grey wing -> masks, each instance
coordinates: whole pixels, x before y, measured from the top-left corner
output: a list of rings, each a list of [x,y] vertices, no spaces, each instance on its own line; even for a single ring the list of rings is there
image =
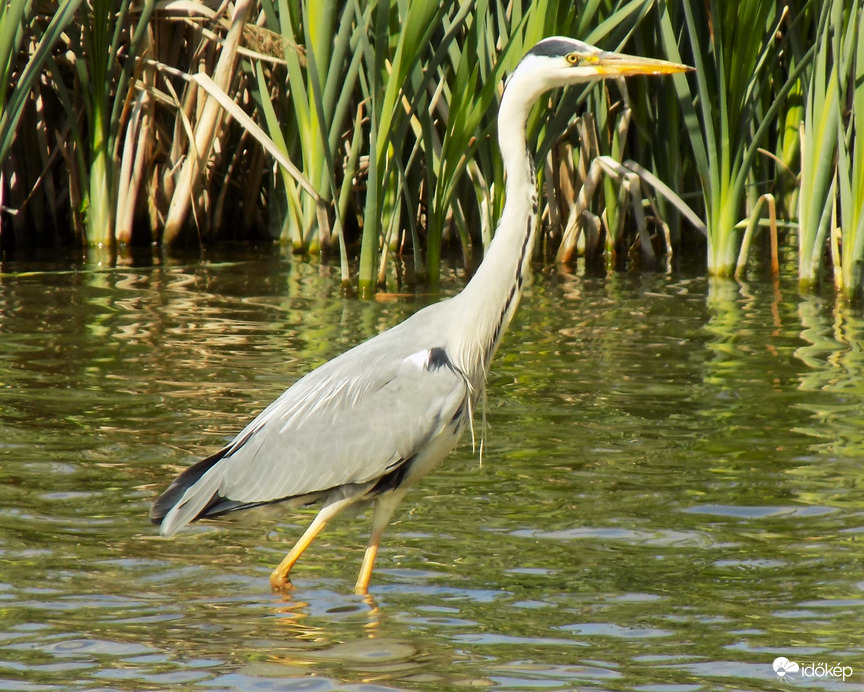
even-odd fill
[[[337,358],[301,379],[248,425],[227,448],[222,458],[189,489],[163,521],[162,532],[169,535],[196,517],[216,496],[242,504],[258,504],[314,493],[349,484],[364,484],[379,478],[412,458],[462,415],[469,415],[470,386],[464,375],[450,363],[442,349],[426,349],[402,358],[367,356],[359,349]]]
[[[219,493],[238,501],[255,502],[294,496],[353,483],[364,483],[380,477],[404,460],[411,458],[449,423],[466,402],[469,388],[464,377],[451,367],[429,362],[431,349],[373,369],[375,373],[351,377],[337,372],[310,392],[300,391],[300,399],[290,390],[261,415],[262,421],[222,463],[226,467]]]

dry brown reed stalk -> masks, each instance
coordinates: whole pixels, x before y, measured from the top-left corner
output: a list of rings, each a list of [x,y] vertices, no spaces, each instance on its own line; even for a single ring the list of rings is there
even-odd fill
[[[203,96],[204,104],[194,126],[194,150],[190,147],[181,166],[170,202],[162,236],[162,244],[170,244],[178,238],[187,220],[187,216],[195,194],[200,185],[201,177],[224,117],[224,112],[216,100]],[[234,8],[228,33],[222,45],[219,57],[213,72],[213,81],[221,90],[229,92],[235,76],[238,46],[243,34],[243,29],[253,5],[252,0],[238,0]]]

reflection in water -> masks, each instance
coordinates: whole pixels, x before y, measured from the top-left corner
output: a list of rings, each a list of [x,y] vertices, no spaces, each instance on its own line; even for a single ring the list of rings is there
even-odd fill
[[[296,567],[294,589],[284,596],[270,593],[266,577],[308,521],[309,514],[280,512],[197,525],[171,540],[160,539],[147,521],[148,504],[172,474],[230,439],[245,422],[309,369],[402,319],[433,297],[371,303],[342,299],[337,272],[276,254],[265,259],[0,275],[0,688],[397,689],[444,689],[471,685],[519,689],[777,689],[773,658],[846,662],[864,684],[862,519],[862,319],[855,310],[819,295],[797,296],[795,286],[714,281],[670,275],[614,275],[601,279],[558,272],[539,273],[494,365],[489,385],[487,445],[482,466],[467,442],[409,496],[390,529],[369,598],[351,593],[368,529],[368,516],[333,523]],[[445,292],[457,291],[462,281],[453,277]]]
[[[864,455],[864,411],[861,407],[864,389],[864,322],[858,310],[844,303],[830,304],[816,296],[804,296],[799,305],[799,316],[803,330],[800,337],[808,344],[799,348],[795,354],[809,367],[800,378],[800,389],[814,393],[813,400],[803,405],[811,414],[811,422],[801,430],[825,441],[822,449],[826,455],[843,457],[859,461]]]
[[[331,605],[323,612],[315,615],[316,604],[308,601],[293,600],[290,596],[283,596],[282,602],[272,610],[278,617],[278,630],[283,646],[270,647],[267,667],[268,675],[282,678],[311,670],[324,671],[339,679],[356,679],[365,684],[382,684],[396,681],[437,685],[448,684],[448,680],[435,672],[435,666],[442,663],[442,656],[423,651],[411,638],[396,638],[388,636],[387,615],[371,595],[353,597],[351,603]],[[339,621],[346,626],[340,630],[333,627]],[[254,666],[258,676],[263,672],[260,666]],[[345,631],[352,632],[351,638],[345,639]],[[246,675],[251,671],[247,665]]]

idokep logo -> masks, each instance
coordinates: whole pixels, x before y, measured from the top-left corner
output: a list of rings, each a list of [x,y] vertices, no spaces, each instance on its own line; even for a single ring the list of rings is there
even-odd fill
[[[773,663],[773,669],[781,680],[804,680],[810,678],[833,679],[840,679],[845,682],[847,678],[852,676],[854,672],[853,667],[836,664],[831,664],[824,662],[810,662],[799,665],[798,663],[781,656],[776,658]],[[796,672],[800,675],[793,676]]]
[[[781,656],[776,658],[773,663],[773,668],[776,673],[781,679],[785,678],[788,674],[800,671],[799,670],[799,665],[795,662],[791,661],[786,658]]]

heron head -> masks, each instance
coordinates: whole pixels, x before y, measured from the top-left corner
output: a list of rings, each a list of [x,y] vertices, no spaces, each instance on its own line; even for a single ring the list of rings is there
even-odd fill
[[[693,67],[661,60],[634,56],[602,50],[584,42],[570,38],[554,36],[541,40],[525,56],[511,76],[515,79],[518,74],[542,90],[601,79],[642,75],[659,75],[691,71]]]

